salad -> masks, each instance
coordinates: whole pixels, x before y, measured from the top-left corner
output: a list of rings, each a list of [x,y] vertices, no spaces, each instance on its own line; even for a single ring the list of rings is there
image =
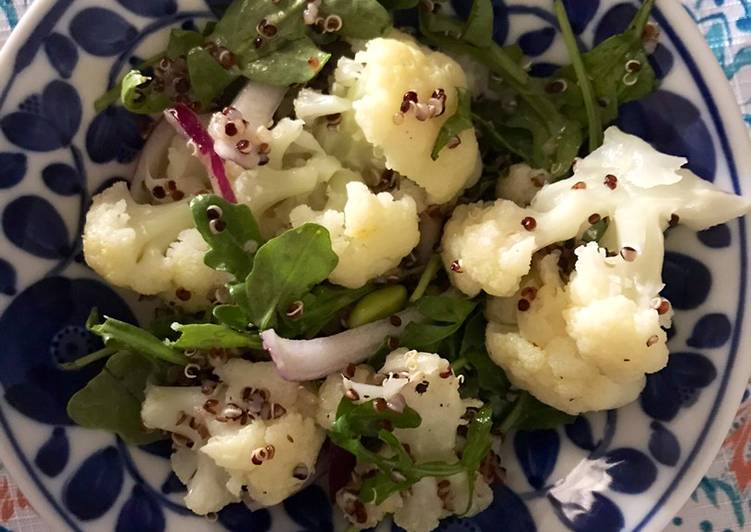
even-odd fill
[[[140,326],[92,311],[87,328],[102,340],[101,348],[65,366],[70,372],[97,363],[102,371],[69,401],[68,415],[81,426],[109,430],[134,446],[169,438],[172,443],[171,467],[187,489],[185,505],[198,515],[211,515],[238,501],[252,508],[276,505],[313,482],[328,482],[330,495],[354,529],[371,528],[389,516],[408,532],[432,531],[445,516],[474,516],[492,503],[494,484],[504,480],[499,444],[510,431],[557,427],[584,412],[617,408],[638,398],[648,375],[666,366],[672,307],[661,295],[665,231],[680,223],[698,231],[748,213],[749,201],[722,191],[688,170],[684,158],[660,153],[646,142],[613,126],[621,105],[648,96],[658,85],[649,60],[660,31],[649,19],[653,1],[646,0],[627,29],[586,52],[580,50],[561,0],[554,7],[570,62],[547,78],[533,77],[518,46],[501,47],[492,40],[493,10],[490,0],[474,0],[466,13],[455,14],[448,3],[421,0],[235,0],[220,19],[200,28],[172,29],[166,49],[138,66],[96,102],[98,112],[117,104],[151,122],[131,183],[117,182],[93,198],[82,238],[86,263],[112,285],[132,290],[151,303],[151,316]]]

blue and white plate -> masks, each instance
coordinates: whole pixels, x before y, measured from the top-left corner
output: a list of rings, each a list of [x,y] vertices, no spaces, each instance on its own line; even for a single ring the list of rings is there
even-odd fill
[[[272,530],[329,531],[337,519],[322,489],[313,486],[276,509],[252,512],[237,504],[223,510],[215,522],[192,516],[181,505],[181,485],[167,467],[168,447],[128,448],[110,435],[74,427],[65,412],[67,399],[91,377],[93,370],[67,374],[58,366],[98,346],[82,326],[91,306],[111,315],[132,320],[136,308],[132,297],[103,285],[82,263],[80,237],[83,218],[92,194],[113,181],[129,175],[142,143],[139,133],[142,119],[116,107],[96,116],[92,103],[130,65],[164,47],[170,26],[190,26],[207,18],[224,1],[211,0],[36,0],[0,55],[0,213],[0,457],[53,530],[140,532],[219,530],[265,531]],[[564,429],[515,434],[507,439],[503,461],[508,470],[508,485],[496,488],[494,505],[476,518],[444,522],[443,530],[574,531],[661,530],[687,498],[714,457],[729,426],[751,371],[749,321],[746,316],[748,239],[743,219],[697,234],[679,229],[670,232],[664,272],[666,293],[676,310],[669,365],[650,378],[638,402],[619,410],[582,417]],[[653,58],[663,86],[654,96],[624,108],[619,125],[653,143],[661,151],[688,157],[692,170],[728,190],[746,194],[751,185],[751,144],[724,75],[691,19],[674,0],[658,0],[655,17],[662,29],[662,41]],[[533,60],[532,72],[547,74],[565,59],[549,0],[496,3],[494,37],[501,43],[517,41]],[[625,28],[637,8],[614,0],[568,0],[573,27],[587,46]],[[466,10],[468,1],[455,2],[458,11]]]

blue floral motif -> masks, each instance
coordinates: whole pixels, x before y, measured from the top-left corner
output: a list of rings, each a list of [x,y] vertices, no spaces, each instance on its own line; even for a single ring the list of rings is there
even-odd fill
[[[327,532],[333,530],[331,504],[324,490],[320,486],[312,485],[302,491],[285,500],[283,504],[285,510],[291,519],[305,531],[310,532]]]
[[[96,452],[87,458],[79,467],[63,488],[63,502],[68,510],[81,520],[91,520],[101,517],[112,507],[120,494],[124,480],[124,470],[122,460],[116,448],[110,446]]]
[[[35,465],[48,477],[54,477],[60,474],[67,464],[70,456],[70,444],[64,427],[56,427],[52,432],[50,437],[38,451],[34,460]]]
[[[707,298],[712,288],[712,277],[708,268],[698,260],[685,254],[674,252],[666,252],[662,274],[666,284],[662,293],[671,303],[674,308],[680,310],[689,310],[699,307]]]
[[[64,222],[59,213],[50,202],[38,196],[29,195],[19,197],[6,206],[2,216],[2,228],[7,238],[19,248],[37,257],[49,259],[57,259],[67,256],[70,250],[69,235]]]
[[[600,6],[600,0],[563,0],[573,31],[577,34],[581,34],[585,30],[596,14]]]
[[[596,446],[593,436],[591,425],[586,417],[582,415],[579,415],[574,422],[565,426],[564,430],[569,439],[579,448],[589,451],[593,451]]]
[[[446,526],[451,527],[452,522],[464,524],[462,528],[442,528],[438,530],[451,530],[455,532],[462,530],[492,531],[499,530],[499,524],[503,525],[503,532],[536,532],[537,528],[528,508],[519,496],[506,486],[501,484],[493,486],[493,504],[481,513],[471,518],[459,520],[446,520]],[[465,526],[471,524],[475,527]]]
[[[540,29],[531,31],[522,35],[517,42],[526,56],[535,57],[543,54],[550,48],[557,34],[556,28],[551,27],[545,27]]]
[[[616,532],[622,530],[624,526],[624,517],[619,507],[607,497],[598,492],[592,492],[586,494],[582,493],[577,497],[567,502],[560,501],[550,493],[548,497],[557,515],[566,526],[575,532]],[[582,505],[580,501],[589,499],[588,504]]]
[[[88,129],[86,136],[86,145],[89,156],[95,163],[105,163],[113,161],[124,163],[133,161],[143,146],[143,140],[140,133],[139,120],[143,119],[121,107],[110,107],[95,117]]]
[[[520,431],[515,434],[513,443],[515,454],[530,485],[536,489],[540,489],[544,486],[547,479],[555,467],[560,446],[560,440],[556,430],[540,430],[538,431]]]
[[[15,268],[9,262],[4,259],[0,258],[0,293],[10,296],[16,295],[16,280],[17,278]]]
[[[261,509],[251,512],[244,503],[235,503],[227,506],[218,513],[218,521],[223,527],[231,532],[267,532],[271,527],[271,513],[266,509]]]
[[[138,35],[136,28],[129,23],[121,16],[110,10],[97,7],[93,7],[82,10],[76,14],[70,25],[70,31],[72,38],[87,52],[96,56],[114,56],[124,51],[131,45]]]
[[[655,459],[660,463],[671,467],[677,464],[681,454],[680,443],[674,434],[661,423],[654,421],[649,425],[652,430],[650,437],[648,447],[650,452]]]
[[[607,467],[607,473],[611,478],[610,489],[621,493],[636,494],[646,491],[655,481],[657,473],[656,467],[649,457],[637,449],[629,448],[620,448],[608,452],[605,456]]]
[[[140,484],[136,484],[133,488],[131,495],[122,507],[119,514],[115,532],[161,532],[165,530],[165,519],[163,510],[161,506]]]
[[[688,346],[696,348],[715,348],[720,347],[726,343],[729,339],[732,331],[732,326],[729,317],[722,313],[712,313],[702,316],[696,324],[689,339],[686,342]]]
[[[728,247],[731,245],[731,235],[730,230],[727,224],[721,224],[697,233],[697,237],[702,243],[708,247],[716,249]]]
[[[65,409],[70,396],[84,386],[100,369],[97,364],[75,372],[61,370],[58,363],[75,359],[102,345],[82,327],[92,307],[98,307],[102,313],[130,321],[135,321],[130,309],[112,289],[97,281],[86,279],[71,280],[60,277],[48,277],[27,288],[14,299],[0,318],[0,336],[3,340],[2,358],[5,369],[0,373],[0,381],[5,391],[5,399],[22,413],[40,422],[57,425],[71,424]]]
[[[20,182],[25,176],[27,168],[27,158],[25,154],[21,153],[8,152],[0,153],[0,189],[11,188]]]
[[[682,407],[689,406],[695,402],[699,390],[709,385],[716,377],[717,371],[713,363],[705,356],[697,353],[680,352],[671,354],[667,366],[660,372],[647,376],[647,383],[640,397],[640,403],[643,409],[650,417],[662,421],[669,421],[675,418]]]
[[[638,136],[649,142],[661,152],[688,158],[687,167],[705,180],[714,181],[716,169],[716,155],[711,135],[696,106],[685,97],[667,90],[659,90],[638,102],[632,102],[622,106],[617,123],[625,131]]]
[[[68,145],[79,127],[81,118],[81,104],[79,95],[74,88],[65,82],[57,80],[49,83],[44,90],[41,98],[37,97],[38,107],[30,110],[21,110],[5,116],[0,120],[0,128],[7,137],[13,144],[31,151],[51,151]]]
[[[63,163],[53,163],[44,168],[42,172],[42,178],[46,186],[55,193],[65,196],[69,196],[77,194],[82,191],[84,185],[83,178],[75,168]]]
[[[159,17],[174,14],[177,10],[177,5],[175,0],[117,0],[118,3],[133,12],[139,15],[149,17]]]
[[[51,64],[62,78],[70,78],[78,62],[78,51],[75,44],[66,36],[59,33],[51,33],[44,42],[44,49]]]
[[[184,493],[186,489],[185,485],[181,482],[172,470],[168,475],[166,479],[162,484],[160,490],[163,494],[167,495],[175,493]]]

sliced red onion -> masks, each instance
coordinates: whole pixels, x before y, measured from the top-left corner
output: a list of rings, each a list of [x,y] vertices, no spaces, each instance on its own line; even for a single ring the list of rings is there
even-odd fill
[[[192,144],[195,150],[195,154],[204,165],[209,173],[214,190],[226,200],[232,203],[236,203],[237,199],[225,171],[224,162],[214,149],[214,141],[202,124],[199,116],[184,104],[179,104],[165,111],[165,119],[185,138]]]
[[[408,309],[398,314],[400,325],[395,327],[389,318],[343,332],[332,336],[307,340],[293,340],[281,338],[272,328],[261,333],[264,348],[269,352],[281,376],[287,380],[300,382],[318,379],[340,370],[350,364],[362,363],[377,350],[388,336],[399,336],[409,323],[423,318],[417,309]]]
[[[260,126],[269,126],[277,109],[285,95],[287,89],[284,87],[279,87],[251,82],[248,82],[240,92],[236,96],[231,105],[235,109],[240,112],[251,128],[255,129]]]
[[[359,401],[364,402],[377,398],[382,398],[388,402],[395,396],[399,394],[404,387],[409,383],[409,379],[405,377],[397,377],[396,376],[385,379],[382,385],[375,385],[360,383],[343,376],[343,385],[345,389],[353,389],[359,396]]]

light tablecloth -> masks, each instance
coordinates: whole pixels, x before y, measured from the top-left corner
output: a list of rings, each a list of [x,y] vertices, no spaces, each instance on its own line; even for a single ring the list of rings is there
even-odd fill
[[[741,406],[731,429],[719,454],[689,500],[667,528],[671,532],[685,531],[716,532],[751,530],[751,399],[747,390],[747,397]],[[744,113],[744,117],[751,126],[751,0],[682,0],[686,7],[697,22],[731,83]],[[41,520],[0,463],[0,532],[51,532],[50,528]],[[0,46],[4,41],[33,0],[0,0]]]

